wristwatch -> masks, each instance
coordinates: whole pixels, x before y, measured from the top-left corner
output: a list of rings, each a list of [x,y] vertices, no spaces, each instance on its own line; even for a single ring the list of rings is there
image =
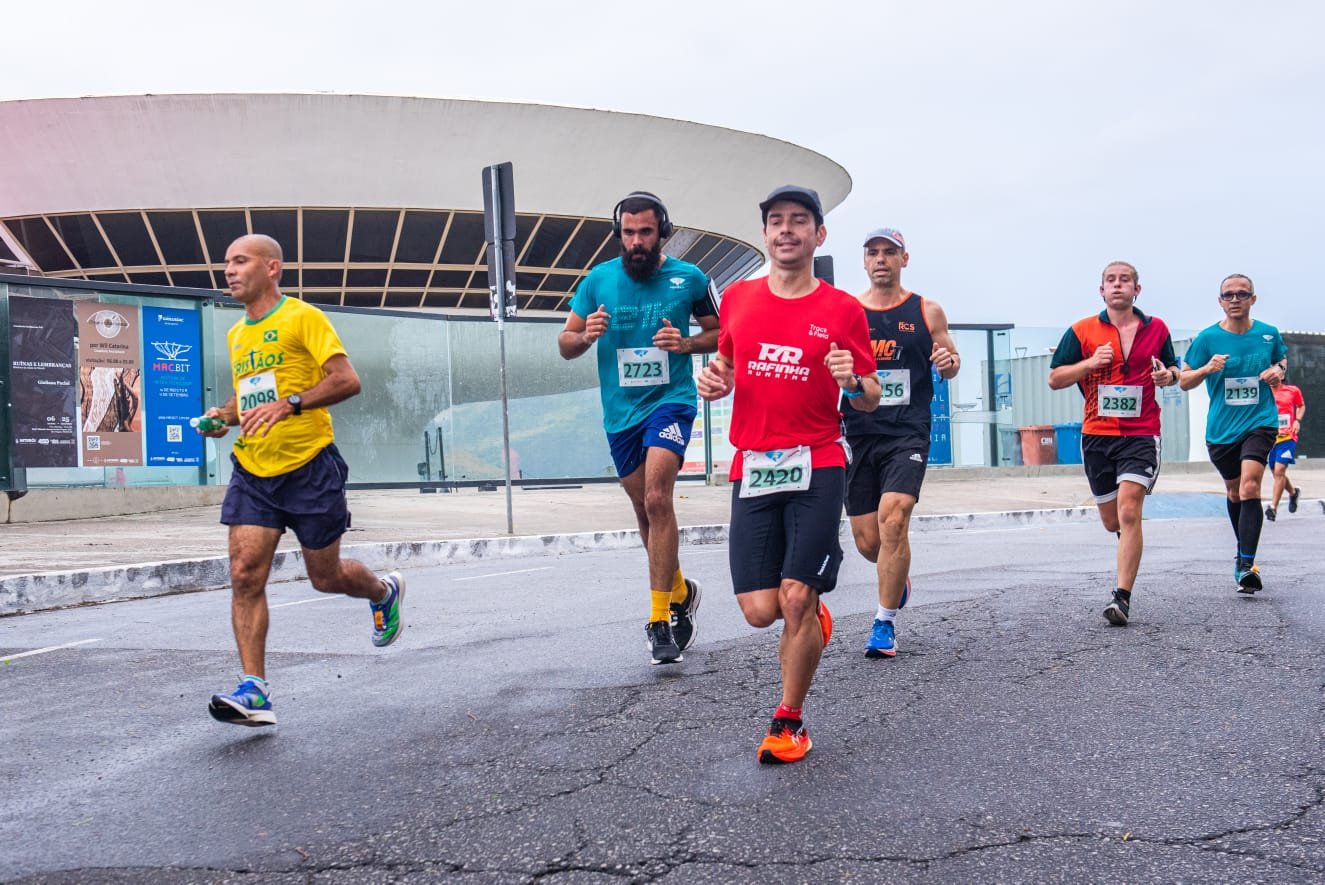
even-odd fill
[[[302,413],[302,400],[300,394],[292,394],[286,398],[286,402],[293,408],[293,416],[300,416]]]

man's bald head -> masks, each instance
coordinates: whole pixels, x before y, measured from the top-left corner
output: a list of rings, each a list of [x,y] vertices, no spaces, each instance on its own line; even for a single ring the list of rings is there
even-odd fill
[[[226,264],[225,279],[233,297],[247,306],[274,303],[280,296],[278,285],[282,274],[283,256],[280,244],[273,238],[264,234],[251,234],[240,237],[231,243],[226,252]]]
[[[265,259],[275,259],[283,262],[283,251],[278,241],[268,235],[259,233],[242,236],[235,240],[232,246],[237,246],[252,254],[256,254]]]

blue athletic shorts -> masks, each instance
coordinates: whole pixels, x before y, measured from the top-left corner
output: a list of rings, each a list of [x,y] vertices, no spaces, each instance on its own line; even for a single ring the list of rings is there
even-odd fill
[[[845,486],[845,469],[841,467],[813,468],[809,489],[784,492],[749,498],[740,498],[741,480],[733,482],[731,520],[729,532],[729,557],[734,593],[740,593],[779,587],[784,578],[807,584],[821,594],[834,590],[843,555],[839,539]]]
[[[332,443],[306,464],[289,473],[271,477],[256,476],[244,469],[232,455],[233,472],[222,506],[220,523],[227,525],[254,525],[284,530],[291,527],[303,548],[314,550],[325,548],[341,537],[349,526],[349,514],[344,487],[348,476],[348,466]]]
[[[1271,467],[1277,464],[1281,464],[1290,465],[1295,464],[1295,453],[1297,441],[1292,439],[1276,442],[1269,456],[1268,462]]]
[[[658,447],[673,452],[683,461],[697,410],[693,405],[674,403],[664,403],[653,412],[643,422],[617,433],[608,433],[607,438],[615,467],[619,477],[629,476],[643,464],[648,447]]]

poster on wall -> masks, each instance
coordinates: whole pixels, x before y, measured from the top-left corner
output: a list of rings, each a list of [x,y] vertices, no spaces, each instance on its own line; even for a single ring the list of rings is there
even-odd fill
[[[190,418],[201,415],[204,410],[200,360],[201,348],[200,314],[195,311],[145,306],[141,308],[144,363],[144,429],[147,466],[186,466],[203,464],[204,440],[188,423]]]
[[[949,381],[941,377],[938,372],[931,367],[933,386],[933,394],[930,405],[931,422],[930,445],[928,463],[933,466],[946,465],[950,466],[953,462],[953,455],[951,431],[951,410]]]
[[[138,466],[143,463],[142,416],[142,370],[139,331],[139,310],[136,306],[79,301],[76,306],[78,330],[79,380],[80,453],[82,466]]]
[[[16,467],[77,467],[75,340],[77,326],[70,301],[13,296],[9,298],[10,322],[10,349],[12,369],[11,423],[14,443],[12,455]]]

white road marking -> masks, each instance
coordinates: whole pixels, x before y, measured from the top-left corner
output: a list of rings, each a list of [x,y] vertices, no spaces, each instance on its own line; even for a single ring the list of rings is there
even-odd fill
[[[2,658],[0,658],[0,664],[27,657],[56,651],[75,647],[103,640],[96,638],[92,638],[73,642],[29,651]]]
[[[532,568],[470,576],[455,578],[454,581],[464,581],[526,573],[546,570],[550,570],[553,567],[539,567]]]
[[[271,609],[285,607],[342,598],[339,594],[323,594],[316,597],[310,598],[284,603],[277,604],[268,606]],[[349,597],[342,597],[348,599]]]

